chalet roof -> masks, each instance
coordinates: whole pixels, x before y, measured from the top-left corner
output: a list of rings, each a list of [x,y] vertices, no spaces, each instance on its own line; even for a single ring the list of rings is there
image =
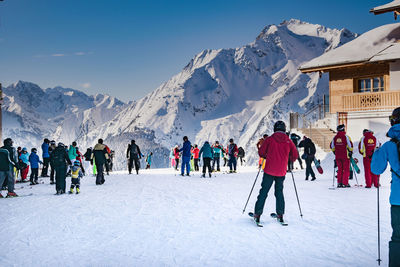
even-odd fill
[[[388,12],[397,11],[395,10],[399,11],[400,9],[400,0],[396,0],[387,4],[376,7],[370,10],[371,13],[372,11],[375,15],[384,13]]]
[[[361,35],[356,39],[326,53],[302,65],[299,69],[303,72],[310,72],[327,70],[348,65],[363,64],[381,61],[385,61],[399,59],[400,47],[397,42],[400,41],[400,23],[395,23],[378,27],[367,32]]]

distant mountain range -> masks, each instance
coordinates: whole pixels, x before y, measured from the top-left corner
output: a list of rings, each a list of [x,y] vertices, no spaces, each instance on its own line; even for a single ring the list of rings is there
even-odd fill
[[[117,166],[121,168],[125,166],[125,149],[130,139],[134,138],[145,153],[153,150],[155,167],[167,166],[170,148],[177,144],[181,144],[183,135],[187,135],[192,142],[201,145],[207,140],[211,142],[218,140],[225,145],[230,137],[239,145],[245,148],[248,162],[255,163],[257,159],[255,144],[264,133],[272,134],[272,124],[279,119],[288,120],[289,111],[303,112],[320,100],[328,91],[327,77],[320,78],[318,74],[303,74],[297,69],[301,64],[328,51],[354,39],[358,35],[346,29],[330,29],[323,26],[292,19],[277,25],[270,25],[264,28],[254,42],[239,48],[212,50],[205,50],[194,57],[183,70],[142,99],[126,104],[113,97],[105,95],[88,96],[80,91],[58,87],[44,90],[34,84],[21,82],[11,85],[5,89],[5,136],[10,136],[24,144],[37,146],[45,135],[68,143],[76,139],[84,148],[94,145],[96,138],[101,137],[113,148],[117,151]]]

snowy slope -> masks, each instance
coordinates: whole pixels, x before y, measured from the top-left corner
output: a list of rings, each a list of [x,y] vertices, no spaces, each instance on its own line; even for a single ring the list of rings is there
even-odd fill
[[[233,49],[205,50],[194,57],[183,70],[145,97],[130,105],[116,116],[113,120],[91,133],[92,136],[101,136],[106,139],[120,139],[132,135],[137,131],[150,130],[155,136],[155,142],[167,148],[181,143],[183,135],[188,135],[191,142],[201,144],[206,140],[213,142],[217,139],[225,145],[229,138],[234,138],[237,144],[248,150],[248,159],[253,164],[257,158],[254,144],[263,133],[270,133],[273,122],[278,119],[287,120],[290,111],[303,111],[312,106],[328,91],[327,77],[319,78],[318,74],[302,74],[297,70],[301,64],[357,37],[346,29],[337,30],[292,19],[277,25],[269,25],[261,32],[255,41],[245,46]]]
[[[286,219],[290,225],[284,228],[268,217],[269,212],[274,212],[275,200],[272,192],[266,202],[263,228],[258,228],[242,210],[256,174],[255,168],[239,169],[240,173],[230,175],[218,174],[214,178],[201,179],[198,174],[189,178],[176,176],[172,170],[160,169],[142,172],[139,176],[122,173],[107,177],[104,186],[96,186],[93,176],[82,178],[81,195],[54,196],[55,189],[46,182],[32,188],[16,189],[19,195],[33,194],[32,196],[9,199],[0,199],[2,210],[6,212],[0,223],[0,248],[0,266],[7,266],[241,266],[349,266],[360,267],[377,266],[376,189],[356,188],[329,190],[332,182],[332,160],[323,161],[325,176],[317,176],[316,182],[304,181],[304,172],[294,172],[304,218],[300,218],[291,176],[287,175],[285,183]],[[381,201],[381,237],[383,266],[387,266],[388,244],[391,234],[389,201],[390,184],[389,171],[382,176]],[[261,182],[259,178],[247,210],[252,212]],[[67,187],[71,182],[67,178]]]
[[[116,114],[122,110],[125,104],[114,97],[99,94],[94,96],[89,96],[80,91],[72,89],[59,87],[49,88],[44,90],[35,84],[27,82],[20,81],[3,89],[4,99],[3,111],[4,121],[4,131],[3,136],[13,138],[16,145],[21,145],[29,147],[34,146],[39,147],[44,137],[66,143],[67,144],[77,139],[81,139],[88,132],[98,127],[113,118]]]

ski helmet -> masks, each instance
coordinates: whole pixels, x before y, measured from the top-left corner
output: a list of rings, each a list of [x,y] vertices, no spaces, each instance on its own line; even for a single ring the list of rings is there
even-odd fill
[[[389,118],[391,125],[392,126],[396,124],[399,124],[400,122],[400,107],[399,107],[395,109],[394,109],[391,116]]]
[[[31,151],[32,153],[36,153],[37,151],[37,149],[36,148],[32,148]]]
[[[286,132],[286,126],[284,122],[282,121],[277,121],[274,125],[274,132],[280,131],[282,132]]]
[[[80,162],[78,160],[74,162],[75,167],[76,166],[80,166]]]
[[[50,143],[51,145],[55,145],[56,143],[53,139]]]
[[[27,148],[25,146],[23,149],[22,147],[22,152],[27,152]]]
[[[64,144],[61,142],[59,142],[58,145],[60,147],[64,147]]]
[[[345,126],[346,125],[342,124],[338,126],[337,125],[337,130],[338,132],[343,131],[345,131]]]
[[[370,132],[370,130],[366,129],[365,129],[363,130],[363,134],[364,134],[368,132]]]

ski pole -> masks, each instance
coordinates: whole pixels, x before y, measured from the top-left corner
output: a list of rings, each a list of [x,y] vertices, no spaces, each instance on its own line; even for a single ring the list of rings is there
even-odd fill
[[[378,229],[378,258],[377,260],[378,262],[379,267],[382,260],[381,261],[380,248],[380,209],[379,196],[380,190],[379,177],[378,179],[377,196],[377,211]]]
[[[336,166],[335,168],[336,163],[335,165],[335,159],[334,162],[334,166],[333,175],[332,188],[328,188],[334,190],[335,190],[335,174]]]
[[[255,180],[252,187],[249,195],[243,210],[242,214],[244,213],[247,206],[252,193],[257,180],[263,165],[264,165],[265,159],[263,159],[262,163],[259,167],[259,171],[258,172]]]
[[[353,173],[355,177],[358,188],[360,185],[359,185],[356,173],[356,171],[353,171]]]
[[[290,173],[291,173],[294,186],[297,200],[299,208],[301,218],[303,218],[303,216],[301,208],[299,199],[297,190],[294,177],[293,173],[290,169]]]

